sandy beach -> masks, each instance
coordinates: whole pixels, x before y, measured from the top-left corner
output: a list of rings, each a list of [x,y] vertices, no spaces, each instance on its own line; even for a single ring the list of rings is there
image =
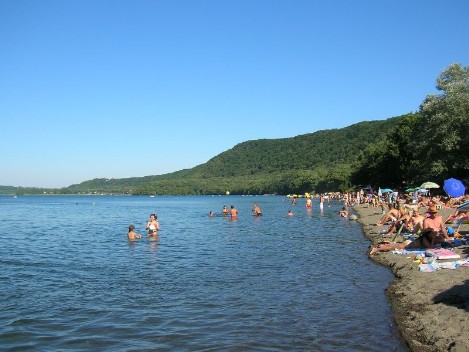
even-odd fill
[[[382,252],[370,257],[373,261],[389,267],[395,275],[395,279],[391,284],[387,291],[388,296],[392,305],[392,309],[398,329],[411,351],[469,351],[469,268],[461,267],[453,270],[447,269],[442,269],[435,272],[425,272],[419,271],[419,267],[408,254],[394,254],[390,252]],[[373,244],[382,241],[381,233],[389,226],[375,226],[381,216],[381,208],[368,208],[364,206],[354,207],[365,234]],[[455,248],[455,253],[460,254],[462,260],[469,255],[469,246],[460,246]],[[443,208],[440,212],[444,219],[455,210]],[[469,225],[463,224],[461,228],[461,234],[468,234]]]

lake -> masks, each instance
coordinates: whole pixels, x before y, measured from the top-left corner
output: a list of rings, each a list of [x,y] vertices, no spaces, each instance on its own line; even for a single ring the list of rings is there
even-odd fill
[[[358,223],[341,218],[337,214],[343,204],[333,201],[321,211],[315,199],[312,210],[306,210],[303,198],[294,206],[286,196],[231,196],[17,196],[0,196],[0,224],[2,245],[0,249],[0,345],[2,350],[43,351],[57,350],[174,351],[406,351],[395,329],[385,291],[393,277],[389,270],[370,261],[365,253],[369,244]],[[148,240],[145,229],[150,213],[157,213],[161,228],[159,240]],[[240,211],[236,221],[221,215],[221,208],[232,204]],[[142,239],[134,243],[127,240],[128,224],[134,224]],[[254,201],[261,206],[264,216],[251,216]],[[208,217],[210,209],[216,213],[215,217]],[[287,216],[289,208],[295,215]]]

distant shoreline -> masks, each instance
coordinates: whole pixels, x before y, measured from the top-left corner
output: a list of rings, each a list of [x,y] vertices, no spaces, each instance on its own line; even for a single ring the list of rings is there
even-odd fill
[[[0,194],[0,196],[9,197],[22,197],[37,196],[41,196],[45,197],[50,196],[97,196],[145,196],[143,195],[123,194],[112,193],[106,194],[75,194],[55,193],[46,193],[48,194],[39,193],[35,194],[33,193],[31,194]]]

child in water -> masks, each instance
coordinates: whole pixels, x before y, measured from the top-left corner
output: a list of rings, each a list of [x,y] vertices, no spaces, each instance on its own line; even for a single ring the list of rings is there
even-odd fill
[[[129,225],[128,238],[128,240],[133,241],[134,241],[141,238],[141,235],[138,234],[134,232],[135,228],[135,226],[133,225]]]
[[[340,217],[344,217],[344,218],[348,217],[348,212],[346,208],[347,207],[343,207],[341,211],[339,211],[339,213]]]

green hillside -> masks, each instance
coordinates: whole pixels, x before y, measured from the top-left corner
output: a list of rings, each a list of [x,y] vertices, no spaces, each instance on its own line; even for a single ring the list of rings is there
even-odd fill
[[[402,116],[378,121],[368,121],[359,123],[340,129],[323,130],[312,133],[289,138],[275,139],[262,139],[243,142],[196,167],[162,175],[116,179],[93,179],[58,190],[48,190],[48,193],[63,193],[67,194],[88,193],[162,194],[224,194],[227,190],[234,194],[245,194],[321,192],[350,188],[350,176],[357,162],[357,157],[367,146],[384,138],[403,117]],[[10,194],[13,188],[8,188]]]
[[[369,144],[383,138],[396,124],[399,117],[381,121],[373,121],[363,122],[340,129],[324,130],[291,138],[275,139],[264,139],[244,142],[237,145],[233,148],[214,157],[207,162],[192,169],[186,176],[198,178],[203,177],[222,177],[245,176],[260,174],[281,172],[295,170],[313,170],[319,167],[330,167],[340,164],[352,164],[356,159],[357,153],[362,150]]]

